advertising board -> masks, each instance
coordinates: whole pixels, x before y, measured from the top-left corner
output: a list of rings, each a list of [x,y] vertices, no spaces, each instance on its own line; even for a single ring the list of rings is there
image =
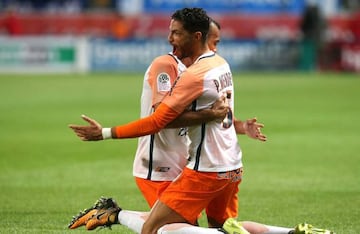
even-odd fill
[[[255,69],[271,70],[280,69],[296,69],[299,55],[297,42],[281,41],[238,40],[224,40],[219,44],[218,53],[228,61],[233,70],[241,71]],[[127,71],[144,72],[147,67],[156,56],[168,53],[171,49],[170,45],[164,40],[141,40],[127,41],[101,40],[97,39],[90,42],[91,53],[90,60],[90,69],[93,71]]]
[[[76,70],[76,40],[67,38],[57,37],[45,38],[47,37],[23,37],[15,38],[5,37],[0,39],[0,72],[18,72],[22,73],[31,72],[64,72]]]

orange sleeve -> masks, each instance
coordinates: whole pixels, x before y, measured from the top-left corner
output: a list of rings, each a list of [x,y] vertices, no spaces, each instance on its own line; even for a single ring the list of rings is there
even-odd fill
[[[165,104],[161,103],[153,114],[149,116],[129,123],[124,125],[117,126],[112,128],[112,138],[133,138],[153,134],[160,131],[162,129],[173,120],[180,114],[169,107]]]

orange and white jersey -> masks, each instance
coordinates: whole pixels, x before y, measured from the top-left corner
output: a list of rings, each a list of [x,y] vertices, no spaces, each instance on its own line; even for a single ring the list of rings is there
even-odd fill
[[[187,137],[181,129],[163,129],[158,133],[138,138],[138,145],[133,166],[133,174],[134,176],[155,181],[172,181],[180,174],[187,162],[188,148],[189,143]],[[186,68],[175,56],[170,54],[157,57],[148,68],[144,76],[143,87],[141,99],[141,117],[149,116],[154,110],[153,106],[161,101],[170,90],[175,80]]]
[[[223,95],[229,94],[229,104],[233,112],[234,108],[234,90],[231,70],[227,62],[220,56],[212,52],[208,52],[199,57],[196,62],[183,72],[169,93],[162,102],[177,113],[181,113],[184,109],[199,110],[210,108],[216,100]],[[222,123],[212,121],[201,125],[188,127],[188,135],[191,142],[189,148],[189,162],[186,167],[195,170],[209,172],[217,172],[234,170],[242,167],[242,154],[234,127],[232,123],[230,126],[224,127]]]

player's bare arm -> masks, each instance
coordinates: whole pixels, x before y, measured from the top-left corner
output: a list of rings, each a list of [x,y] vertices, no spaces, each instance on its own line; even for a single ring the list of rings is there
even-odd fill
[[[257,122],[257,120],[256,118],[253,118],[249,119],[245,120],[247,121],[235,120],[234,122],[234,126],[237,134],[245,134],[251,138],[256,139],[262,141],[266,141],[267,139],[266,135],[264,135],[261,131],[261,130],[264,126],[264,124]]]
[[[184,112],[173,121],[165,127],[168,128],[176,128],[190,126],[198,125],[204,123],[212,121],[217,121],[221,122],[225,117],[229,109],[228,105],[225,101],[225,97],[221,97],[213,104],[211,108],[198,111],[186,111]]]

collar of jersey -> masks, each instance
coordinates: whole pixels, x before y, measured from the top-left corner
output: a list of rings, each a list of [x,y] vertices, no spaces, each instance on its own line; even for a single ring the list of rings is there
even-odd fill
[[[198,62],[200,60],[207,57],[211,57],[215,55],[216,54],[212,51],[209,51],[199,56],[194,63],[194,64]]]

